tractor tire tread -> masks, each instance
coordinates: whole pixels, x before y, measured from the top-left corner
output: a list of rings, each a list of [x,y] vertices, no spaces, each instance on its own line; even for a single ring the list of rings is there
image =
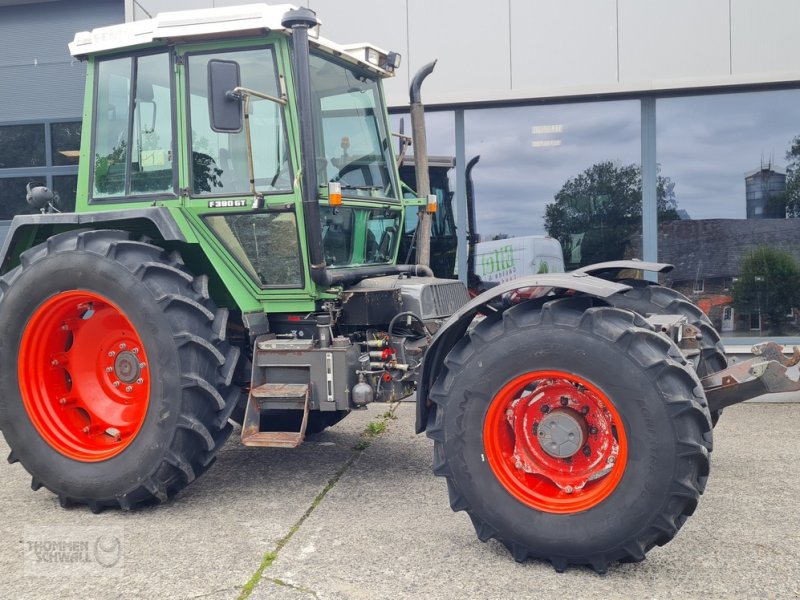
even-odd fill
[[[208,469],[233,430],[227,420],[239,399],[239,392],[231,387],[231,379],[240,350],[224,341],[228,314],[227,309],[217,309],[209,299],[207,275],[195,276],[186,271],[179,253],[175,251],[168,252],[154,244],[131,239],[129,232],[112,230],[78,230],[58,234],[21,254],[20,265],[0,278],[0,297],[27,268],[54,253],[73,251],[93,253],[113,261],[139,279],[159,303],[161,310],[170,315],[174,328],[172,334],[182,367],[187,374],[183,376],[181,410],[171,442],[164,452],[161,460],[136,476],[129,487],[112,498],[75,498],[53,489],[63,507],[86,504],[93,512],[109,507],[131,510],[143,506],[166,502],[185,486]],[[32,487],[41,486],[35,475],[32,479]],[[201,373],[214,373],[210,378]],[[13,451],[9,458],[17,459]]]
[[[708,413],[695,393],[700,383],[680,353],[669,340],[648,329],[641,316],[628,310],[598,306],[596,300],[586,297],[574,297],[549,301],[538,310],[519,304],[499,315],[488,316],[459,341],[445,359],[442,371],[431,389],[430,398],[433,404],[426,433],[434,442],[435,475],[446,477],[451,508],[455,511],[463,510],[468,513],[480,540],[495,538],[508,547],[517,561],[531,557],[549,561],[557,572],[561,572],[570,565],[585,565],[602,574],[613,561],[637,562],[642,560],[647,550],[672,539],[685,519],[694,512],[699,496],[703,493],[709,470],[709,453],[711,449],[711,423]],[[656,385],[680,399],[669,403],[681,451],[676,458],[677,464],[670,493],[658,515],[635,539],[624,540],[618,546],[600,554],[568,557],[542,554],[538,551],[507,540],[474,512],[452,475],[449,462],[463,464],[462,451],[451,458],[445,456],[444,415],[453,403],[466,401],[451,396],[452,385],[461,377],[471,357],[480,352],[487,342],[520,329],[536,328],[544,324],[582,330],[613,343],[623,343],[642,366],[652,370]],[[450,433],[449,443],[463,435],[463,431]]]

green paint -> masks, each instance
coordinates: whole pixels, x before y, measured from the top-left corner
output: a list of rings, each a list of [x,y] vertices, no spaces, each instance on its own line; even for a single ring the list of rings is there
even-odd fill
[[[271,33],[263,36],[246,39],[176,45],[170,50],[165,44],[155,43],[147,47],[153,50],[173,51],[175,59],[172,64],[175,139],[171,149],[177,184],[177,194],[165,193],[144,199],[120,197],[91,201],[92,176],[94,128],[97,124],[95,89],[98,61],[107,57],[130,56],[132,49],[119,54],[103,53],[88,57],[83,119],[83,131],[75,212],[102,212],[158,206],[167,208],[185,238],[185,243],[161,242],[170,249],[180,251],[189,269],[198,274],[209,274],[211,292],[217,304],[247,312],[307,312],[315,310],[319,300],[336,296],[328,290],[318,286],[311,280],[303,209],[297,176],[306,165],[300,165],[299,122],[290,60],[289,37],[281,33]],[[242,192],[212,199],[223,202],[246,200],[246,207],[209,208],[209,197],[190,195],[192,151],[189,145],[189,101],[187,53],[272,47],[278,71],[284,78],[288,102],[282,110],[287,139],[286,152],[292,165],[294,184],[286,193],[265,196],[266,207],[277,206],[289,209],[295,213],[303,276],[302,284],[295,288],[265,288],[235,259],[202,218],[210,214],[241,213],[250,210],[250,198]],[[32,226],[15,237],[18,242],[10,262],[12,267],[21,252],[51,235],[78,225],[57,226]],[[385,199],[370,197],[345,200],[345,206],[366,207],[404,212],[406,206],[419,206],[425,199],[402,199],[396,191],[396,197]],[[361,213],[353,241],[354,259],[358,262],[365,262],[366,228],[366,213]],[[119,221],[112,223],[97,223],[96,228],[119,228],[140,231],[144,223]],[[389,130],[384,97],[381,88],[378,112]],[[327,189],[320,187],[320,203],[327,204]],[[395,244],[391,259],[395,262],[399,244]],[[147,233],[158,244],[158,232]],[[396,183],[399,179],[396,167],[391,176]]]
[[[515,267],[515,262],[513,252],[513,245],[508,244],[488,253],[481,255],[481,267],[482,275],[489,275]]]

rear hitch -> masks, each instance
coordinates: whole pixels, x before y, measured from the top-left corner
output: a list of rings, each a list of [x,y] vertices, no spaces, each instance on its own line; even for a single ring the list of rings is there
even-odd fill
[[[788,369],[800,363],[800,350],[796,346],[791,357],[786,357],[782,346],[773,342],[764,342],[754,346],[752,350],[754,358],[734,364],[723,370],[707,376],[701,380],[708,402],[709,410],[713,412],[758,396],[769,393],[790,392],[800,392],[800,382],[797,378],[797,374],[790,375]]]

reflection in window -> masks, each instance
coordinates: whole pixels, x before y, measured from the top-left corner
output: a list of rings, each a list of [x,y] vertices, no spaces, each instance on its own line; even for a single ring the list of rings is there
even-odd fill
[[[261,49],[189,56],[189,72],[192,149],[192,192],[197,195],[246,195],[250,190],[245,132],[231,133],[220,133],[212,131],[209,119],[208,94],[208,62],[213,59],[236,61],[240,66],[241,86],[276,97],[281,96],[273,50],[266,48]],[[250,121],[256,189],[261,192],[287,191],[292,189],[292,177],[287,149],[282,107],[277,103],[252,96]]]
[[[166,53],[147,56],[101,61],[97,69],[97,115],[94,133],[95,153],[93,197],[98,198],[127,195],[145,195],[171,191],[173,187],[172,152],[172,118],[169,59]],[[132,74],[135,70],[136,76],[135,86],[131,85]]]
[[[682,219],[658,225],[658,259],[675,265],[674,271],[661,276],[662,282],[689,296],[706,312],[715,326],[728,336],[800,335],[797,313],[800,308],[800,222],[795,221],[795,195],[800,189],[798,170],[800,163],[800,90],[779,91],[673,98],[657,100],[657,148],[659,165],[671,175]]]
[[[27,190],[26,187],[29,183],[33,186],[42,186],[47,184],[43,177],[14,177],[12,178],[0,178],[0,209],[0,219],[4,220],[11,219],[18,214],[34,214],[36,211],[29,206],[26,201]]]
[[[334,208],[320,206],[323,243],[325,252],[326,264],[332,267],[338,267],[386,263],[394,257],[400,225],[400,212],[395,210],[359,209],[348,207]]]
[[[302,260],[299,244],[295,215],[291,213],[250,213],[246,214],[230,214],[206,217],[207,223],[240,264],[246,269],[253,278],[263,286],[301,287],[303,279]]]
[[[481,159],[473,171],[478,232],[484,241],[509,236],[549,235],[558,238],[562,245],[567,268],[625,256],[631,237],[641,230],[641,178],[638,164],[640,159],[640,107],[637,101],[607,102],[470,110],[465,113],[466,156],[480,155]],[[665,179],[664,202],[669,196]]]
[[[51,156],[53,166],[78,165],[80,154],[81,128],[81,121],[76,122],[54,123],[50,125],[51,130],[52,150]]]
[[[31,124],[29,125],[9,125],[0,127],[0,169],[13,168],[39,167],[45,165],[45,132],[43,124]]]
[[[78,175],[65,175],[63,176],[53,176],[53,190],[59,195],[59,201],[56,208],[62,212],[73,212],[75,209],[75,204],[77,189]]]

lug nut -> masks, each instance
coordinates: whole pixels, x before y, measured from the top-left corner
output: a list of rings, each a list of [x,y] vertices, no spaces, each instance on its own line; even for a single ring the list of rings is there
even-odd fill
[[[136,381],[136,383],[140,385],[143,384],[144,381],[143,378],[138,378]]]
[[[118,387],[120,386],[120,382],[118,381],[114,381],[113,384],[114,387]]]
[[[607,460],[607,464],[614,464],[616,461],[616,457],[614,456],[610,456]]]
[[[589,412],[589,407],[587,406],[583,406],[581,409],[581,414],[584,415],[588,414]]]
[[[545,404],[540,409],[542,413],[547,414],[549,413],[551,409],[550,406]]]
[[[591,450],[589,446],[587,445],[586,444],[583,448],[583,454],[587,457],[589,457],[591,453]]]
[[[560,402],[561,406],[567,406],[569,402],[569,397],[565,396],[563,396],[560,398]]]
[[[110,373],[113,371],[113,368],[109,366],[110,367],[106,367],[105,372]]]
[[[130,351],[134,354],[138,354],[139,350],[138,348],[134,348]]]
[[[117,354],[113,351],[109,351],[108,354],[108,356],[113,358]]]
[[[127,346],[126,345],[125,343],[122,343],[118,345],[120,350],[125,350]]]
[[[146,364],[144,362],[140,362],[142,363],[139,363],[139,368],[142,369],[146,368]]]
[[[57,366],[59,364],[58,360],[54,359],[52,360],[51,361],[51,366]]]
[[[573,486],[569,485],[566,485],[563,491],[568,494],[572,494],[574,490]]]
[[[594,435],[598,433],[598,429],[595,427],[593,426],[589,428],[589,433]]]
[[[82,429],[83,433],[88,434],[90,432],[90,428],[87,426]]]
[[[59,399],[59,404],[62,405],[62,406],[67,404],[67,399],[63,397]]]
[[[126,386],[125,391],[127,392],[131,392],[133,390],[132,386],[128,385],[130,386]]]

